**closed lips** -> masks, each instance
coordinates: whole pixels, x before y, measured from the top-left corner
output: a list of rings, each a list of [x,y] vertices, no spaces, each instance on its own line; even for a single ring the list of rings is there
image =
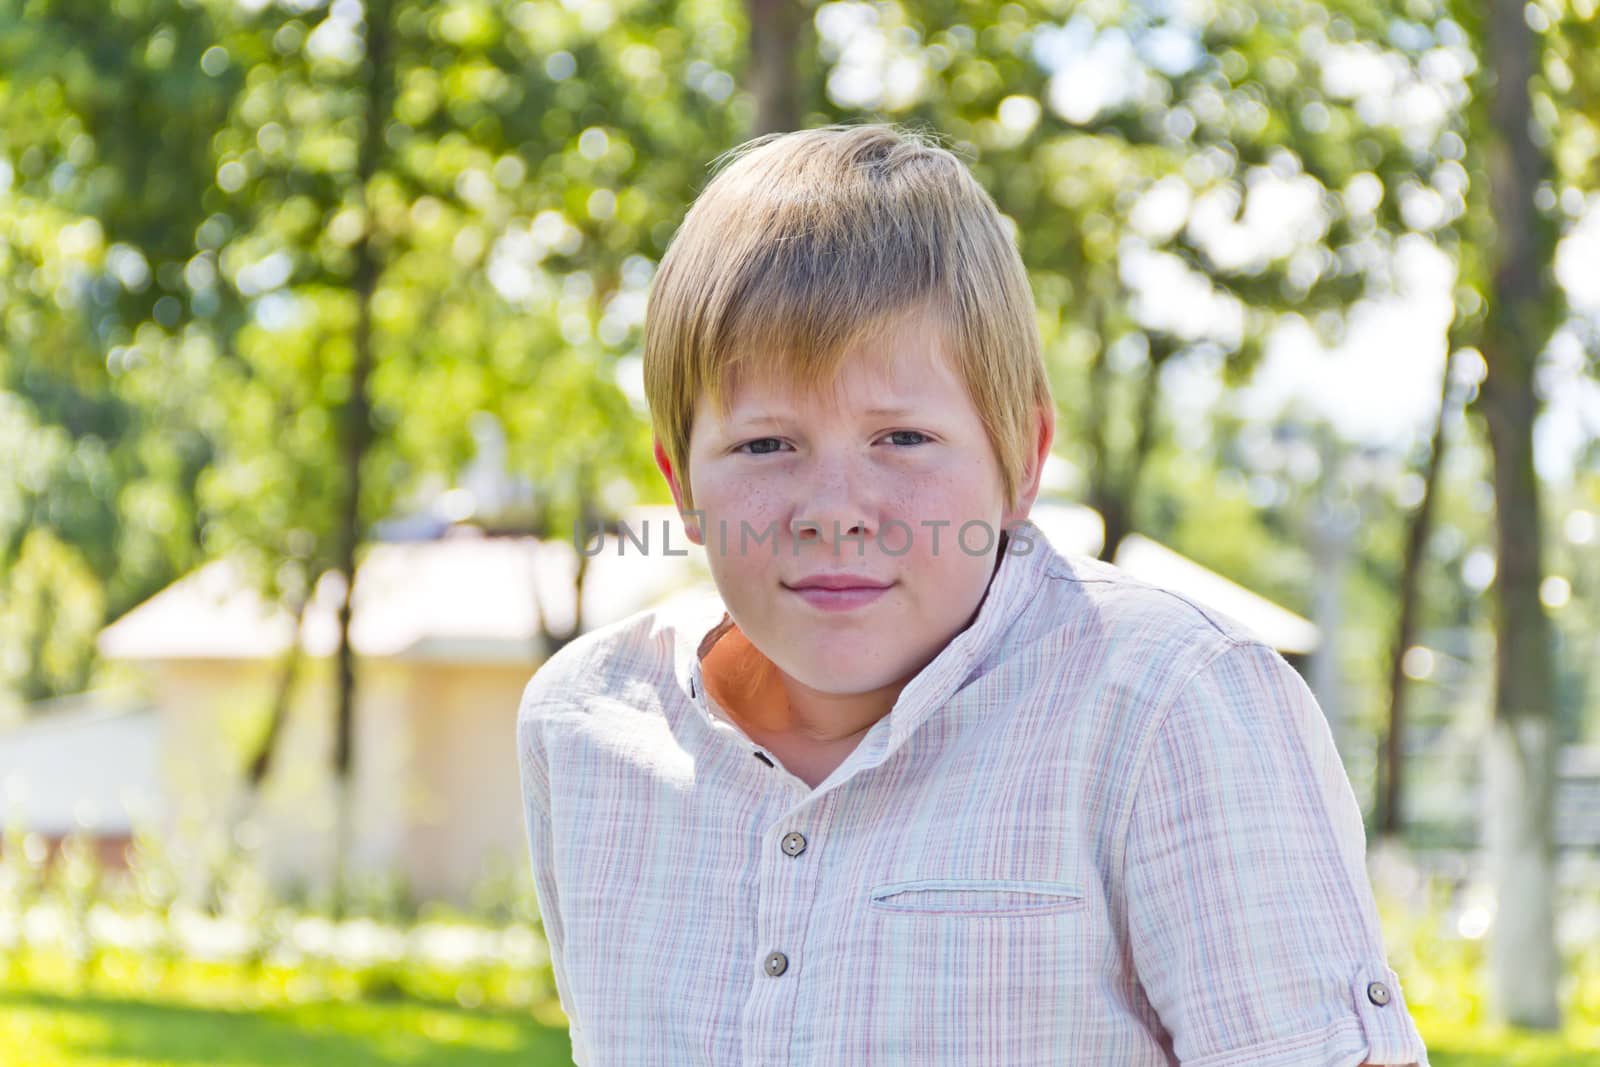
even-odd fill
[[[880,581],[864,577],[844,576],[819,576],[811,578],[802,579],[794,583],[786,583],[792,589],[812,589],[833,590],[856,589],[878,589],[887,588],[890,583]]]

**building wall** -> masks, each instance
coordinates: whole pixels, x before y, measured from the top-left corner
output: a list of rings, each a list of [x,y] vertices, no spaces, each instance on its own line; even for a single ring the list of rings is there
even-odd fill
[[[459,664],[379,660],[358,662],[353,822],[345,869],[353,875],[400,875],[420,899],[444,899],[463,904],[494,864],[527,863],[514,734],[519,699],[533,665]],[[267,664],[199,660],[166,663],[155,669],[153,699],[159,715],[159,776],[165,792],[166,825],[179,848],[201,854],[232,831],[256,852],[278,890],[326,887],[332,877],[337,792],[331,770],[334,710],[332,661],[305,661],[274,761],[251,817],[244,819],[243,769],[251,744],[266,724],[275,677]]]
[[[416,744],[407,873],[418,890],[428,896],[464,901],[495,861],[516,865],[528,863],[515,746],[515,726],[519,700],[534,667],[483,664],[435,667],[419,673],[412,710]]]
[[[271,880],[279,889],[327,884],[333,868],[337,794],[332,768],[334,702],[331,661],[304,660],[300,677],[269,776],[252,806],[243,790],[245,762],[268,719],[275,674],[269,663],[228,661],[175,661],[155,667],[153,698],[161,719],[161,779],[166,790],[167,826],[183,848],[211,848],[230,831],[258,853]],[[406,843],[405,796],[411,774],[411,668],[388,661],[360,661],[354,740],[352,826],[345,868],[353,874],[380,873],[403,868]]]

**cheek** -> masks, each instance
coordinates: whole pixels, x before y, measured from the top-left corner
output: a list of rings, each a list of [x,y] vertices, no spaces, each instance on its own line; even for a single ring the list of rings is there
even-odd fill
[[[955,526],[972,519],[991,521],[991,512],[998,513],[999,488],[991,485],[989,471],[980,463],[969,463],[902,480],[886,499],[895,503],[887,513],[915,524],[924,519],[948,520]]]
[[[719,522],[725,527],[732,542],[737,540],[741,525],[763,534],[776,522],[786,506],[780,490],[759,480],[738,480],[709,493],[699,505],[706,513],[706,524],[714,531]]]
[[[739,519],[768,513],[780,504],[779,485],[771,478],[715,469],[715,465],[708,464],[708,470],[694,480],[695,507],[705,512],[708,523],[713,523],[721,518],[728,518],[735,530]]]
[[[777,566],[778,554],[774,549],[774,538],[782,533],[782,518],[786,503],[780,490],[763,479],[719,479],[712,477],[697,485],[695,507],[703,514],[702,525],[708,561],[716,576],[732,580],[738,576],[765,573]]]

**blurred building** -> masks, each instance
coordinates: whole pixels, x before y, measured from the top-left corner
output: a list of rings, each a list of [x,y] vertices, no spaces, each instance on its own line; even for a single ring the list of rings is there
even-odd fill
[[[494,855],[515,863],[525,854],[513,726],[521,690],[547,651],[544,635],[571,629],[579,553],[571,539],[491,538],[457,534],[432,540],[371,544],[356,578],[351,639],[358,661],[349,871],[399,874],[419,897],[463,900]],[[243,766],[269,715],[280,663],[292,638],[293,620],[263,602],[227,561],[215,561],[171,586],[101,631],[101,655],[141,666],[155,711],[157,768],[168,826],[217,829],[250,810],[248,838],[280,887],[322,882],[331,871],[337,797],[332,771],[336,613],[343,586],[337,574],[325,575],[307,606],[299,638],[304,654],[290,710],[259,798],[245,805]],[[640,610],[703,577],[693,556],[647,555],[607,534],[589,561],[582,594],[585,627],[599,626]],[[630,517],[634,529],[660,537],[659,516],[643,511]]]
[[[120,867],[137,819],[155,811],[162,791],[158,776],[158,723],[154,709],[146,703],[115,692],[92,691],[33,705],[27,722],[0,735],[0,806],[8,828],[24,829],[39,836],[48,851],[56,851],[64,839],[73,832],[88,833],[97,846],[102,864]]]

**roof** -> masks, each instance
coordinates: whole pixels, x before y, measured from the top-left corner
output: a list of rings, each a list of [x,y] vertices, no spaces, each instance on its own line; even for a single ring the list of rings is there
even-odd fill
[[[358,568],[351,628],[352,646],[361,657],[468,662],[529,662],[537,658],[541,614],[554,632],[564,632],[574,620],[573,587],[580,555],[574,541],[453,535],[439,540],[372,543]],[[232,562],[219,559],[182,578],[102,630],[98,647],[106,658],[128,660],[255,659],[278,657],[289,645],[293,620],[286,611],[263,601]],[[635,508],[625,517],[630,539],[607,536],[586,546],[591,553],[583,591],[584,621],[588,629],[619,620],[708,575],[702,548],[688,544],[675,508]],[[344,584],[341,576],[329,571],[317,585],[303,624],[302,649],[313,658],[334,655],[337,645],[337,610]]]
[[[1316,624],[1144,535],[1130,533],[1120,544],[1112,562],[1134,578],[1175,592],[1236,621],[1281,653],[1302,654],[1314,651],[1321,639]],[[1028,516],[1045,534],[1055,548],[1065,554],[1098,555],[1104,540],[1104,524],[1099,514],[1090,508],[1058,502],[1037,502]]]

